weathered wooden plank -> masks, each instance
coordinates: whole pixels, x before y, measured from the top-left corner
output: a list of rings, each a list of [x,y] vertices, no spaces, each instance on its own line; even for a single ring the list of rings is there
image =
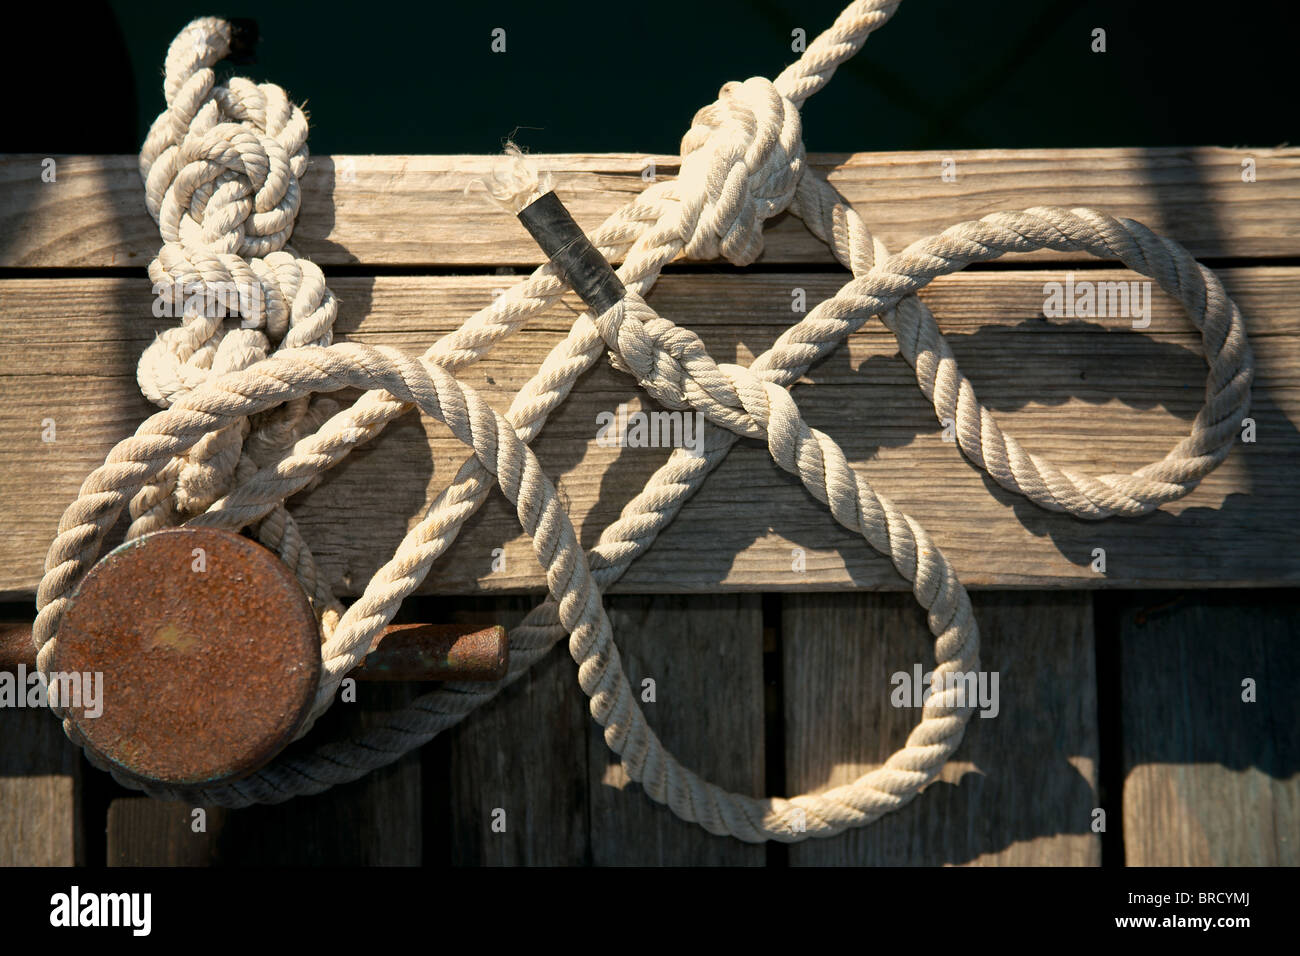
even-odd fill
[[[136,866],[199,867],[212,865],[215,861],[221,824],[225,823],[227,812],[219,808],[206,809],[203,818],[194,816],[194,808],[186,804],[158,801],[145,796],[118,797],[108,805],[107,824],[107,866]]]
[[[1272,585],[1300,580],[1300,516],[1293,477],[1300,464],[1300,336],[1289,316],[1300,287],[1300,268],[1225,269],[1224,280],[1246,314],[1259,364],[1253,407],[1259,441],[1241,446],[1191,495],[1144,519],[1090,523],[1050,514],[997,487],[947,442],[890,335],[875,321],[817,368],[795,392],[810,423],[835,436],[873,484],[921,522],[942,546],[968,585],[979,587],[1138,587],[1194,583]],[[1187,430],[1203,395],[1204,368],[1195,334],[1180,311],[1156,292],[1149,329],[1133,333],[1125,320],[1049,321],[1042,318],[1043,284],[1061,270],[972,272],[938,280],[924,293],[982,398],[1029,448],[1061,464],[1092,472],[1136,468],[1163,455]],[[11,280],[0,281],[0,545],[0,592],[27,597],[34,591],[60,514],[109,449],[154,410],[138,394],[134,373],[137,355],[170,320],[152,318],[146,284],[126,279]],[[625,592],[902,587],[892,568],[839,526],[754,443],[740,444],[675,523],[615,588]],[[466,453],[441,425],[407,416],[293,502],[294,512],[338,592],[357,594]],[[601,447],[595,442],[599,412],[646,407],[632,380],[601,365],[582,380],[535,444],[540,460],[564,493],[584,541],[590,544],[667,455],[665,449]],[[744,276],[667,276],[651,295],[664,314],[699,332],[717,360],[747,362],[791,323],[791,288],[805,288],[812,303],[839,287],[834,275],[764,274]],[[415,355],[489,299],[501,276],[340,278],[332,282],[343,302],[338,329],[341,337],[396,346]],[[544,581],[510,506],[496,496],[467,525],[452,560],[439,564],[425,589],[442,593],[539,589]],[[570,312],[561,307],[515,336],[464,376],[501,410],[566,330]],[[1107,574],[1091,570],[1096,547],[1107,551]],[[806,570],[792,572],[793,549],[803,549]],[[505,570],[491,571],[496,548],[505,548]],[[55,423],[55,442],[41,441],[47,419]],[[1095,270],[1096,280],[1119,279],[1129,273]]]
[[[811,840],[789,848],[791,865],[927,865],[950,864],[1013,865],[1099,865],[1101,840],[1090,828],[1097,801],[1097,722],[1091,602],[1085,593],[981,594],[972,598],[982,637],[981,668],[999,675],[996,717],[973,716],[960,749],[935,781],[909,805],[863,829],[829,840]],[[921,611],[908,595],[839,594],[785,596],[782,621],[787,789],[794,793],[846,784],[881,763],[904,742],[920,711],[891,705],[892,675],[933,666],[932,641]]]
[[[606,603],[625,670],[651,725],[670,752],[686,765],[726,789],[758,796],[765,788],[763,652],[762,614],[759,595],[721,595],[717,596],[612,596]],[[620,761],[604,743],[602,728],[588,720],[592,863],[599,865],[765,865],[765,848],[709,835],[647,798],[640,786],[629,781]]]
[[[195,831],[194,808],[186,804],[157,801],[142,796],[122,797],[111,802],[108,815],[108,863],[114,866],[284,865],[417,865],[421,862],[423,809],[421,768],[418,754],[409,754],[353,783],[333,788],[322,794],[271,806],[257,806],[236,810],[206,809],[205,830]],[[297,746],[312,746],[374,725],[386,711],[399,708],[419,693],[419,685],[360,683],[356,703],[335,705]]]
[[[446,807],[451,863],[461,865],[579,865],[591,862],[589,831],[588,755],[586,699],[577,683],[576,667],[562,643],[511,686],[447,733],[450,799]],[[513,627],[536,602],[525,599],[495,601],[489,613],[491,622]]]
[[[1130,866],[1294,866],[1300,863],[1300,711],[1293,685],[1300,668],[1300,608],[1292,591],[1271,595],[1234,593],[1127,596],[1119,617],[1122,663],[1123,812],[1125,859]],[[1247,702],[1246,680],[1254,683],[1254,702]]]
[[[66,738],[59,723],[47,709],[4,709],[0,709],[0,866],[68,866],[84,863],[82,824],[79,803],[82,765],[79,752]]]
[[[1044,205],[1089,205],[1140,221],[1180,241],[1200,257],[1274,257],[1300,254],[1300,149],[1232,149],[1198,147],[1139,149],[997,150],[811,155],[810,160],[863,214],[868,223],[893,250],[960,221],[998,210]],[[465,186],[491,170],[495,156],[317,156],[303,182],[302,209],[294,237],[295,247],[320,264],[449,265],[531,264],[540,261],[538,250],[518,224]],[[159,246],[157,228],[146,213],[135,156],[73,156],[57,158],[57,181],[43,181],[44,155],[0,156],[0,267],[116,267],[147,264]],[[677,175],[678,157],[619,153],[600,155],[538,155],[537,161],[555,172],[559,193],[581,224],[591,229],[646,187],[642,174],[653,162],[655,175],[667,179]],[[828,251],[799,223],[789,218],[769,226],[764,263],[830,262]],[[1258,181],[1242,183],[1242,161],[1254,158]],[[944,182],[942,163],[955,160],[956,181]],[[1041,252],[1039,258],[1078,258],[1078,254]]]

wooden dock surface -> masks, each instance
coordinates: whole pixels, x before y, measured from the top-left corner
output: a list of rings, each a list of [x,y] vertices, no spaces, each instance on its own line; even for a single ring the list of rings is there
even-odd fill
[[[208,813],[206,832],[193,832],[191,808],[135,797],[83,763],[47,713],[0,710],[0,863],[915,864],[1300,864],[1300,715],[1290,685],[1300,668],[1300,506],[1300,322],[1300,150],[1195,149],[890,153],[811,157],[891,249],[998,209],[1080,204],[1143,221],[1215,267],[1245,315],[1258,365],[1251,412],[1255,432],[1193,494],[1142,519],[1090,523],[1043,511],[998,487],[946,440],[889,332],[872,321],[793,390],[809,422],[838,439],[853,465],[926,528],[973,591],[986,668],[1001,674],[1001,713],[976,719],[944,776],[909,806],[861,832],[787,848],[746,846],[683,824],[629,783],[588,716],[572,661],[560,650],[458,728],[367,780],[279,807]],[[847,533],[755,444],[744,440],[606,600],[630,680],[655,679],[647,717],[673,753],[709,778],[744,792],[798,792],[846,783],[897,749],[918,715],[889,705],[890,677],[930,658],[924,616],[891,567]],[[86,474],[153,409],[138,393],[134,366],[145,345],[175,320],[155,317],[145,267],[158,245],[132,156],[59,157],[57,182],[43,183],[41,157],[0,156],[0,597],[8,619],[27,619],[56,522]],[[985,404],[1035,453],[1089,472],[1129,470],[1159,458],[1186,433],[1205,393],[1198,337],[1178,306],[1155,289],[1148,328],[1134,330],[1128,317],[1044,318],[1044,283],[1137,279],[1112,265],[1049,251],[938,279],[922,293]],[[517,222],[464,189],[492,157],[313,157],[294,246],[322,265],[341,303],[336,336],[419,353],[535,265],[540,255]],[[466,453],[443,427],[408,415],[291,506],[337,593],[356,596]],[[708,262],[669,266],[650,298],[660,313],[698,332],[718,361],[747,363],[793,322],[796,288],[812,307],[847,278],[796,218],[780,217],[755,270]],[[655,408],[631,380],[603,364],[585,376],[533,445],[588,545],[668,454],[667,449],[605,448],[595,442],[599,412]],[[513,624],[530,608],[545,581],[507,503],[496,495],[471,522],[403,615]],[[655,177],[675,175],[676,156],[543,156],[576,219],[590,229]],[[502,411],[580,308],[569,299],[467,371],[466,378]],[[312,734],[346,731],[417,694],[417,687],[366,685],[356,707],[337,706]],[[1256,182],[1242,182],[1242,158],[1255,159]],[[957,181],[940,178],[943,159],[957,160]],[[496,809],[506,810],[506,832],[490,827]]]

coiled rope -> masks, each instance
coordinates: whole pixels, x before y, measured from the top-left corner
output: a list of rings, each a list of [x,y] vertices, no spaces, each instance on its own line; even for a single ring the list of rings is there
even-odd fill
[[[150,277],[239,289],[240,313],[258,328],[223,331],[220,323],[191,313],[145,352],[138,377],[147,396],[165,407],[111,451],[64,514],[48,555],[33,635],[46,672],[63,611],[124,506],[133,517],[130,535],[179,522],[237,530],[249,526],[301,576],[321,616],[323,673],[313,719],[497,483],[512,503],[546,573],[549,597],[511,631],[510,673],[500,685],[444,684],[360,737],[281,757],[247,778],[203,791],[146,787],[113,771],[122,782],[162,797],[229,806],[281,801],[356,779],[457,723],[566,637],[593,715],[632,780],[687,821],[749,842],[831,836],[897,809],[933,780],[960,742],[972,710],[945,675],[978,669],[978,632],[966,590],[927,533],[853,470],[833,438],[805,424],[788,390],[806,370],[875,314],[891,329],[940,420],[952,419],[961,451],[1003,485],[1045,508],[1091,519],[1145,513],[1192,490],[1228,453],[1248,405],[1253,363],[1240,312],[1215,277],[1178,245],[1135,222],[1084,209],[1032,208],[959,224],[891,256],[834,188],[806,167],[798,110],[895,10],[899,0],[856,0],[774,83],[758,78],[723,86],[718,101],[700,110],[685,138],[680,178],[655,184],[606,220],[590,237],[626,286],[627,297],[601,315],[581,315],[502,416],[455,375],[556,302],[566,289],[552,263],[541,267],[414,360],[392,349],[329,342],[336,305],[317,268],[287,248],[306,164],[305,119],[277,86],[234,79],[219,87],[211,69],[230,50],[230,26],[213,18],[194,20],[174,41],[167,56],[166,105],[140,155],[148,202],[164,241]],[[648,726],[624,674],[601,596],[668,524],[741,435],[766,440],[771,456],[908,580],[935,637],[934,691],[903,748],[852,784],[790,799],[758,799],[725,791],[678,763]],[[1119,260],[1180,300],[1201,336],[1208,367],[1205,402],[1188,435],[1161,460],[1127,475],[1089,476],[1058,468],[1023,449],[979,402],[916,290],[969,264],[1042,247]],[[344,610],[322,582],[283,502],[412,407],[446,424],[473,452],[352,607]],[[661,404],[701,411],[707,418],[703,456],[677,449],[586,555],[529,445],[577,379],[605,353]],[[664,265],[680,255],[749,264],[761,253],[763,221],[785,210],[799,216],[854,276],[747,367],[713,362],[697,335],[656,314],[645,299]],[[324,395],[349,386],[368,390],[352,407],[338,411]],[[527,175],[504,197],[518,205],[539,188]]]

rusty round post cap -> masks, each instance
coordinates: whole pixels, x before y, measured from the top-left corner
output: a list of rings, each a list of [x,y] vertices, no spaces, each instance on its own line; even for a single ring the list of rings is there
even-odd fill
[[[206,786],[238,778],[257,770],[289,743],[306,718],[319,683],[321,668],[319,631],[309,599],[292,572],[269,550],[239,534],[207,528],[177,528],[149,534],[120,546],[97,563],[77,589],[60,622],[50,675],[65,682],[59,701],[90,749],[135,778],[177,786]],[[81,696],[64,694],[80,684]]]

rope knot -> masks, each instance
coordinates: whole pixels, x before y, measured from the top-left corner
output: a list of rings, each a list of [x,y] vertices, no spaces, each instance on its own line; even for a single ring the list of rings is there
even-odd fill
[[[682,235],[687,258],[715,258],[720,255],[737,265],[750,265],[763,250],[762,223],[788,208],[806,163],[799,109],[766,78],[754,77],[741,83],[733,81],[722,86],[718,100],[698,111],[680,147],[683,159],[677,192],[683,208]]]
[[[165,407],[218,375],[244,370],[278,349],[331,345],[337,302],[318,267],[287,249],[301,202],[300,181],[308,169],[307,118],[279,86],[234,76],[218,86],[213,67],[230,52],[232,25],[216,18],[198,18],[173,40],[167,56],[164,89],[167,106],[153,124],[139,156],[148,209],[158,223],[163,245],[148,269],[157,299],[155,315],[179,318],[182,324],[161,334],[142,354],[136,377],[146,398]],[[309,401],[288,405],[280,420],[266,415],[256,422],[242,421],[203,438],[132,503],[132,537],[204,510],[229,490],[244,451],[257,451],[258,464],[270,457],[272,444],[283,450],[320,416]]]

